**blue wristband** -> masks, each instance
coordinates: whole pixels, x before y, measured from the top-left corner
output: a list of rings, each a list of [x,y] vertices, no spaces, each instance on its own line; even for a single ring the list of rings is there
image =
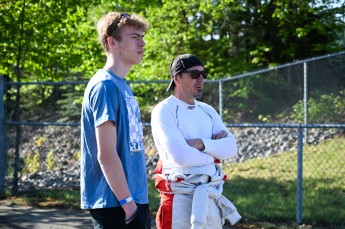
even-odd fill
[[[120,205],[123,205],[132,201],[133,201],[133,200],[132,196],[128,196],[130,197],[125,198],[127,199],[119,200]]]

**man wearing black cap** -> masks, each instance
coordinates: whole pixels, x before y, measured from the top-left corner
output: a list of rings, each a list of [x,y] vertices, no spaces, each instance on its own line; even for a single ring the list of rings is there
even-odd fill
[[[227,218],[234,225],[241,217],[232,203],[222,195],[222,186],[226,177],[223,172],[217,164],[221,161],[237,156],[237,147],[235,138],[229,131],[214,108],[207,104],[196,100],[202,95],[204,80],[208,77],[202,62],[193,54],[184,54],[176,57],[172,62],[170,66],[171,81],[166,91],[173,90],[173,94],[155,106],[152,112],[151,119],[152,134],[160,157],[154,176],[157,188],[161,196],[161,205],[157,213],[156,220],[157,228],[221,228]]]

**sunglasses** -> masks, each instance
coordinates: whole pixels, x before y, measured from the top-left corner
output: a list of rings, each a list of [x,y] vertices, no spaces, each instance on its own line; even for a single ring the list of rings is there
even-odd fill
[[[193,79],[197,79],[201,76],[199,75],[202,75],[203,79],[206,79],[208,74],[206,71],[192,70],[188,71],[184,71],[181,73],[190,73],[191,78]]]
[[[127,19],[130,19],[131,17],[131,15],[127,13],[121,13],[120,17],[116,23],[114,28],[111,30],[109,34],[110,34],[110,37],[111,35],[115,30],[123,17]]]

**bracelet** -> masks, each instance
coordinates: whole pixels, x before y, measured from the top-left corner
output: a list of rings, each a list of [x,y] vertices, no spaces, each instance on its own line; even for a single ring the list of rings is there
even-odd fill
[[[132,196],[130,196],[122,200],[119,200],[120,205],[123,205],[132,201],[133,201],[133,200]]]

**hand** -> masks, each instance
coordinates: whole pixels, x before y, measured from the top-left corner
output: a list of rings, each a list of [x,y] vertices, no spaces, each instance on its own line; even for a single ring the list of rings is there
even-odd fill
[[[133,215],[128,218],[127,219],[127,215],[125,221],[126,225],[130,224],[134,219],[135,221],[136,216],[137,218],[138,213],[138,209],[137,207],[136,211],[132,214]]]
[[[147,213],[145,208],[137,208],[137,209],[133,216],[126,220],[126,229],[140,229],[151,228],[151,218],[149,213],[149,209],[147,207]]]
[[[212,139],[216,140],[214,139],[220,139],[224,138],[228,136],[228,133],[224,130],[220,131],[218,134],[212,135]]]
[[[203,143],[202,139],[198,138],[194,139],[186,140],[186,143],[190,146],[195,148],[201,150],[201,151],[205,149],[204,143]]]
[[[130,202],[123,205],[122,206],[123,210],[124,208],[125,214],[125,222],[130,221],[131,218],[133,218],[133,215],[134,217],[137,211],[137,207],[138,208],[135,202],[133,201]]]

